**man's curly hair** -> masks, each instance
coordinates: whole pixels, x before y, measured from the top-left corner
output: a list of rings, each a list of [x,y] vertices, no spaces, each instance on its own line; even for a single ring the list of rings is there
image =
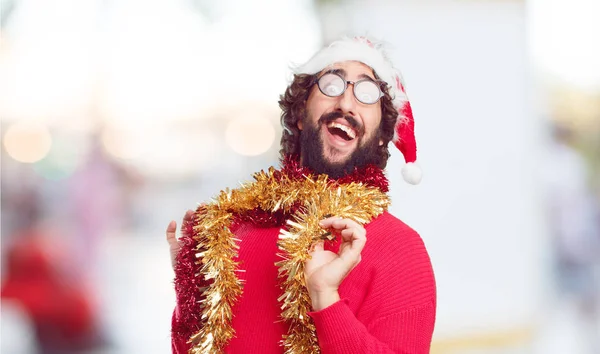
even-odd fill
[[[317,74],[310,75],[306,74],[295,74],[292,82],[287,88],[284,94],[280,96],[279,106],[282,109],[281,122],[283,129],[280,153],[282,160],[287,156],[300,156],[300,136],[301,132],[296,124],[306,115],[306,104],[311,90],[317,79]],[[377,166],[382,169],[386,167],[387,161],[390,155],[388,147],[389,142],[393,139],[395,125],[398,118],[398,112],[392,103],[392,99],[386,86],[382,85],[382,90],[384,95],[381,99],[381,103],[382,117],[380,125],[380,137],[384,144],[378,147],[378,161]]]

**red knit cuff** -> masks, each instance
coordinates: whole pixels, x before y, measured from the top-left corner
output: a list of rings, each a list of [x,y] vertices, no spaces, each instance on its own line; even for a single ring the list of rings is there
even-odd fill
[[[321,318],[325,317],[329,315],[333,312],[335,315],[335,312],[340,310],[337,308],[345,306],[349,309],[348,307],[349,301],[346,297],[325,308],[319,311],[309,312],[308,314],[313,320],[317,321],[317,318]]]
[[[357,332],[367,331],[363,325],[358,323],[354,314],[349,307],[349,303],[348,299],[343,299],[320,311],[314,312],[309,312],[308,315],[313,319],[316,329],[319,345],[323,348],[340,345],[347,346],[347,339],[357,336]],[[357,328],[357,325],[363,328]]]

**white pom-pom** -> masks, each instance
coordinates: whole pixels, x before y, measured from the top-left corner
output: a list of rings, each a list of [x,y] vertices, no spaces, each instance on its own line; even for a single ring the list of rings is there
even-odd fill
[[[402,175],[404,180],[409,183],[415,185],[419,184],[421,182],[422,178],[422,171],[419,165],[415,162],[416,163],[407,163],[403,166],[402,171]]]

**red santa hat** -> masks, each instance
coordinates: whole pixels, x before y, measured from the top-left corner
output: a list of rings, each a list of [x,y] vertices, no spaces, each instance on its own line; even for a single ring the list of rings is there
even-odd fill
[[[342,38],[341,40],[332,43],[318,52],[306,63],[296,68],[295,74],[315,74],[335,63],[346,61],[359,61],[372,68],[379,78],[387,83],[389,93],[393,99],[392,103],[398,111],[398,117],[395,127],[395,133],[392,141],[403,155],[406,163],[402,169],[402,174],[405,181],[412,184],[418,184],[422,178],[422,172],[417,163],[417,152],[414,131],[414,121],[411,106],[405,91],[405,85],[400,71],[395,68],[387,57],[382,44],[370,40],[365,37]]]

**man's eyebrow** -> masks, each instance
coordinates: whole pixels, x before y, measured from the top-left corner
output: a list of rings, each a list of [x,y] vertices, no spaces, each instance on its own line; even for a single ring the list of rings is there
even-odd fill
[[[323,75],[326,74],[330,73],[339,75],[345,78],[346,76],[346,72],[345,70],[340,68],[335,68],[337,69],[331,69],[324,72]]]
[[[364,73],[359,75],[359,79],[365,79],[373,81],[377,81],[377,80],[367,74]]]

